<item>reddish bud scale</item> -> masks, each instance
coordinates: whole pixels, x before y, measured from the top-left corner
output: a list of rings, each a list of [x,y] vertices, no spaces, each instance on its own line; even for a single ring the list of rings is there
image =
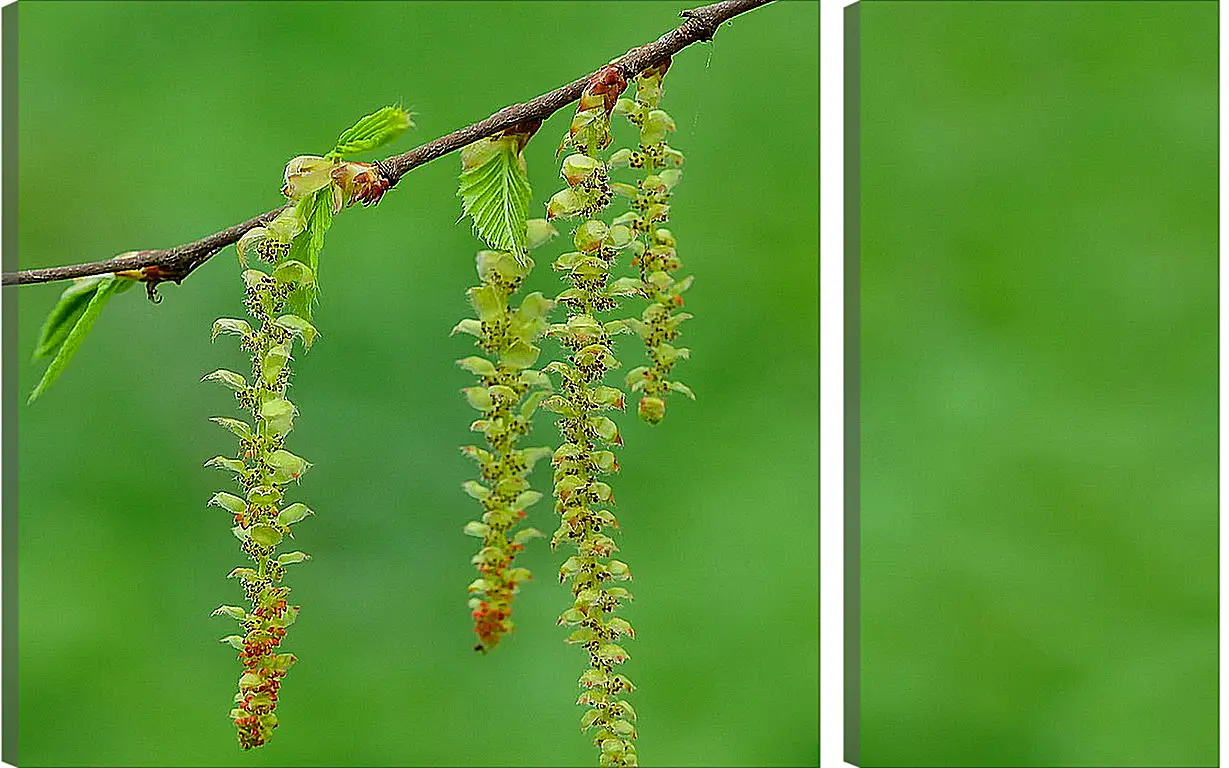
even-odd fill
[[[625,89],[627,84],[619,68],[613,65],[607,65],[594,74],[590,79],[578,102],[578,108],[569,129],[569,133],[560,146],[560,153],[566,146],[574,146],[590,156],[596,150],[604,149],[610,144],[609,117],[620,95]]]
[[[342,160],[334,157],[321,157],[304,155],[293,159],[287,166],[282,194],[294,201],[305,199],[321,190],[328,190],[334,215],[344,208],[357,202],[366,206],[376,204],[392,184],[392,179],[386,175],[382,165]],[[280,261],[289,251],[289,240],[280,240],[282,248],[277,248],[278,240],[287,236],[271,233],[255,247],[264,256],[272,256],[271,261]],[[273,254],[268,251],[271,244],[277,249]]]
[[[541,126],[542,120],[537,118],[533,118],[516,124],[506,129],[502,133],[503,136],[510,136],[516,139],[516,150],[518,154],[525,148],[531,138]]]
[[[343,162],[332,173],[333,182],[341,189],[343,205],[348,205],[357,202],[367,207],[378,203],[391,184],[390,180],[382,174],[375,165],[357,162]]]
[[[618,98],[626,88],[627,84],[622,72],[614,65],[606,65],[596,73],[590,82],[586,90],[586,95],[599,95],[603,97],[603,107],[608,116],[612,111]]]

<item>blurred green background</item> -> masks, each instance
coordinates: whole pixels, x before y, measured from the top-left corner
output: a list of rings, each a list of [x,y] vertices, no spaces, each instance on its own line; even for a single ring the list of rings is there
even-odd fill
[[[460,531],[480,510],[459,488],[476,470],[455,448],[475,439],[466,427],[475,415],[457,391],[472,382],[453,362],[475,352],[470,339],[447,334],[464,315],[478,243],[458,217],[455,154],[415,170],[376,208],[339,216],[322,259],[321,341],[298,361],[294,395],[302,414],[288,446],[315,463],[299,494],[318,514],[300,527],[295,543],[315,557],[288,578],[303,612],[283,646],[301,659],[283,685],[277,736],[263,751],[240,753],[227,715],[240,666],[218,641],[234,624],[209,612],[242,596],[225,574],[242,560],[224,512],[204,506],[213,492],[233,489],[226,473],[201,467],[208,457],[234,450],[232,437],[206,419],[236,413],[228,392],[198,379],[214,368],[244,364],[234,340],[208,341],[213,318],[241,315],[239,269],[229,248],[152,306],[137,289],[115,299],[67,372],[35,406],[19,408],[20,576],[20,761],[30,765],[588,765],[597,753],[579,729],[576,678],[586,662],[554,621],[569,600],[553,575],[565,555],[538,541],[522,558],[538,577],[518,598],[516,635],[488,658],[475,655],[466,599],[476,541]],[[671,400],[668,419],[655,429],[623,417],[622,471],[614,478],[622,553],[636,572],[628,676],[635,681],[642,761],[659,765],[803,765],[817,762],[818,670],[817,464],[818,4],[780,2],[746,15],[674,58],[663,103],[679,124],[672,141],[689,158],[671,222],[686,270],[697,275],[683,337],[695,356],[676,370],[700,400]],[[417,113],[418,128],[388,150],[397,153],[569,81],[677,26],[684,3],[26,3],[20,5],[20,267],[98,260],[122,251],[184,243],[279,205],[282,167],[293,155],[326,151],[342,128],[381,105],[399,101]],[[20,305],[18,368],[22,393],[32,389],[43,367],[27,361],[42,321],[64,284],[5,289]],[[536,211],[561,184],[553,154],[572,109],[548,121],[527,151]],[[546,265],[562,248],[555,243],[527,288],[554,293],[562,285]],[[551,506],[540,501],[528,522],[553,531]],[[553,427],[543,413],[530,445],[554,441]]]
[[[870,766],[1198,766],[1217,761],[1217,4],[1209,2],[871,2],[861,4],[861,683],[862,764]]]

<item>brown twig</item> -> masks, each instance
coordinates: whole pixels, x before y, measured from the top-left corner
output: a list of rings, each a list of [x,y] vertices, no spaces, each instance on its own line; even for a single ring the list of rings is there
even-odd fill
[[[248,229],[268,223],[282,210],[283,206],[193,242],[166,249],[130,251],[104,261],[3,273],[2,285],[32,284],[128,270],[141,270],[143,280],[152,288],[160,282],[171,281],[177,283],[226,246],[236,242]],[[523,103],[506,107],[480,121],[380,162],[381,171],[393,185],[410,170],[524,121],[544,120],[559,109],[577,100],[593,72],[568,84]],[[724,0],[712,4],[680,12],[685,22],[655,41],[633,49],[612,62],[629,80],[647,67],[695,42],[711,41],[718,27],[730,18],[765,4],[771,0]]]

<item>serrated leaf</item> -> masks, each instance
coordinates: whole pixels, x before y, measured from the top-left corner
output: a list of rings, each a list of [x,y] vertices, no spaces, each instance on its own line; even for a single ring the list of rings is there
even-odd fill
[[[408,111],[396,106],[385,106],[375,112],[365,116],[340,135],[333,150],[330,154],[340,156],[372,150],[396,139],[413,125],[412,116]]]
[[[472,161],[487,155],[480,163],[467,168],[464,161],[457,195],[462,199],[464,214],[471,218],[475,233],[493,249],[511,252],[521,264],[526,264],[527,236],[527,214],[531,191],[522,157],[517,151],[517,141],[513,136],[488,138],[474,144],[466,157]]]
[[[27,400],[27,405],[32,403],[61,375],[99,317],[106,303],[114,294],[130,287],[135,281],[110,275],[100,280],[87,305],[75,319],[70,329],[58,346],[55,356]]]

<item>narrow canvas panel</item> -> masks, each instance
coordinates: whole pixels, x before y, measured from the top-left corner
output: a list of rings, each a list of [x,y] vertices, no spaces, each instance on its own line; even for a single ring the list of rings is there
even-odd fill
[[[861,766],[1211,766],[1217,762],[1218,576],[1217,375],[1217,5],[1213,2],[902,2],[870,0],[848,10],[850,250],[846,255],[851,336],[848,519],[850,561],[847,758]]]

